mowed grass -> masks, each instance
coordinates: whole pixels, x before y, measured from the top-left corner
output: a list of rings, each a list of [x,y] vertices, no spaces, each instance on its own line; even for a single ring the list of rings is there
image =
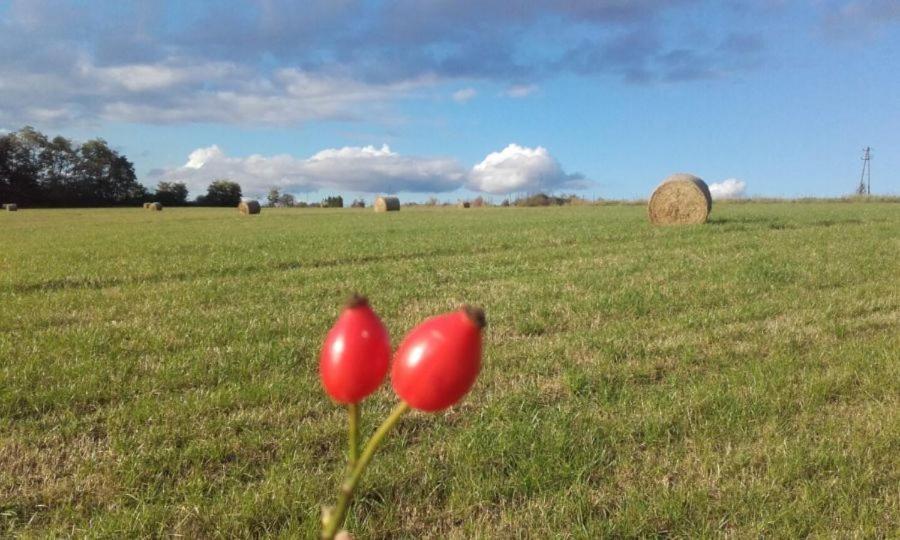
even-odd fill
[[[58,536],[315,537],[321,504],[332,504],[344,464],[346,414],[321,391],[317,371],[318,346],[351,290],[366,294],[389,328],[395,345],[420,319],[467,303],[482,305],[488,313],[484,368],[466,401],[442,415],[410,414],[388,440],[362,482],[347,526],[361,538],[582,538],[643,536],[898,537],[900,521],[900,204],[884,203],[716,204],[711,224],[678,228],[653,228],[641,206],[516,209],[407,209],[389,214],[352,210],[264,210],[260,216],[241,216],[233,209],[26,210],[0,214],[0,536]],[[362,406],[366,435],[383,419],[396,400],[387,385]]]

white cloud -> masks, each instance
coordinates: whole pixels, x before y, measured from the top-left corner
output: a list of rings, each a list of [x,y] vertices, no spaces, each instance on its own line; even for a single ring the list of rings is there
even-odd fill
[[[143,92],[173,88],[186,85],[220,80],[237,75],[243,70],[234,64],[225,62],[193,62],[188,59],[178,58],[170,58],[158,63],[135,63],[109,67],[96,67],[87,56],[82,54],[77,64],[77,73],[83,78],[94,81],[102,87],[119,87],[111,89],[132,92]]]
[[[404,96],[389,90],[421,80],[438,81],[449,88],[460,85],[511,84],[505,95],[524,98],[537,88],[522,82],[569,74],[622,76],[626,80],[686,77],[669,71],[697,61],[729,64],[700,66],[689,72],[702,74],[731,65],[732,56],[718,58],[716,40],[709,38],[685,42],[658,30],[660,14],[670,11],[683,12],[682,2],[655,0],[586,0],[518,2],[512,11],[507,0],[464,2],[401,0],[371,3],[360,18],[359,1],[307,0],[299,10],[285,0],[241,2],[241,10],[193,9],[188,17],[157,2],[68,2],[57,0],[14,0],[0,3],[0,120],[6,117],[28,122],[27,107],[67,107],[59,122],[84,123],[102,121],[285,123],[314,119],[317,109],[297,97],[312,98],[307,88],[285,86],[275,66],[300,66],[313,81],[325,80],[331,90],[321,97],[360,105],[349,110],[338,106],[339,115],[366,116],[372,103],[358,96],[389,91],[382,105]],[[818,0],[832,11],[841,4],[865,6],[865,19],[894,17],[896,0]],[[564,36],[553,30],[560,25],[580,28],[576,35]],[[752,47],[730,49],[730,55],[753,54]],[[623,44],[617,37],[634,33],[641,38]],[[610,35],[605,39],[582,41],[582,35]],[[28,79],[46,76],[52,84],[36,84]]]
[[[445,157],[404,156],[392,151],[388,145],[332,148],[322,150],[304,159],[285,154],[266,156],[256,154],[244,157],[230,157],[217,145],[195,149],[181,167],[155,171],[151,176],[152,181],[184,181],[193,195],[202,194],[212,180],[226,178],[239,182],[245,195],[261,197],[273,186],[290,193],[330,190],[363,193],[391,193],[402,192],[427,193],[446,192],[466,187],[475,191],[498,194],[520,191],[534,191],[584,187],[584,178],[577,174],[566,174],[558,162],[542,147],[530,148],[511,144],[501,151],[491,153],[468,171],[457,159]]]
[[[217,145],[214,145],[206,148],[200,148],[193,151],[189,156],[187,163],[185,163],[184,168],[195,169],[199,169],[209,161],[224,158],[224,154]]]
[[[229,178],[241,184],[244,194],[261,197],[273,186],[287,192],[304,192],[327,189],[374,193],[415,192],[438,192],[451,191],[463,185],[467,171],[454,159],[438,157],[412,157],[402,156],[390,150],[388,146],[347,147],[323,150],[307,158],[299,158],[285,154],[271,156],[253,155],[245,157],[229,157],[217,145],[193,150],[184,166],[156,173],[154,180],[184,181],[194,195],[204,192],[210,181],[221,178]]]
[[[0,101],[7,105],[0,108],[0,123],[39,122],[55,124],[73,123],[80,120],[98,118],[108,121],[165,124],[199,122],[258,125],[293,125],[316,120],[345,120],[388,117],[388,104],[419,89],[434,86],[438,80],[429,75],[384,83],[369,83],[341,72],[315,73],[293,68],[284,68],[263,74],[241,65],[225,62],[214,62],[182,57],[170,57],[155,63],[134,63],[108,67],[97,66],[85,54],[78,54],[67,68],[45,73],[31,73],[0,66]]]
[[[452,94],[452,99],[459,103],[464,103],[472,99],[477,95],[477,91],[473,88],[469,87],[470,88],[466,88],[458,90]]]
[[[580,175],[570,175],[565,173],[559,163],[542,147],[530,148],[512,144],[499,152],[494,152],[486,156],[482,162],[474,166],[469,176],[468,186],[474,190],[497,194],[503,194],[518,191],[530,191],[549,190],[562,187],[575,187],[584,178]]]
[[[746,182],[732,178],[718,182],[709,184],[709,190],[713,200],[718,200],[740,198],[745,196]]]
[[[517,98],[523,98],[528,96],[532,94],[538,90],[538,85],[528,84],[526,85],[513,85],[509,87],[504,91],[504,95],[508,97]]]
[[[399,191],[422,192],[435,192],[452,191],[464,183],[465,171],[454,158],[402,156],[391,151],[387,145],[383,145],[379,150],[371,146],[363,147],[349,147],[321,151],[305,161],[305,171],[324,187],[348,189],[352,191],[393,193]]]

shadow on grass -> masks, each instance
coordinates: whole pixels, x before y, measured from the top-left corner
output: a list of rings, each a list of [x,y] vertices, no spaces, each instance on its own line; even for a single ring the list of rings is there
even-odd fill
[[[741,224],[764,223],[773,221],[764,217],[756,216],[752,217],[721,218],[712,217],[707,222],[708,225],[717,226],[735,224]]]
[[[822,220],[811,223],[811,226],[816,227],[827,227],[843,225],[860,225],[864,223],[863,220],[858,219],[854,219],[838,220]]]
[[[782,221],[759,216],[753,217],[721,218],[712,218],[706,223],[712,226],[745,225],[767,225],[767,228],[776,230],[805,228],[814,227],[828,227],[846,225],[861,225],[865,223],[864,221],[856,218],[837,220],[822,220],[805,223],[786,223]]]

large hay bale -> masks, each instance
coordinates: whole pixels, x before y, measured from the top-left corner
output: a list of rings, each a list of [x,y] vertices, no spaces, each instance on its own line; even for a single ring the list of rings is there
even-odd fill
[[[143,204],[143,208],[148,210],[151,203],[149,202],[144,202]]]
[[[258,201],[254,200],[246,200],[248,201],[243,201],[238,205],[238,209],[240,213],[246,215],[259,214],[261,211],[261,207]]]
[[[375,212],[400,211],[400,200],[396,197],[376,197],[374,205]]]
[[[466,201],[460,201],[457,205],[458,208],[470,208],[470,202]]]
[[[153,203],[148,203],[147,209],[154,211],[162,211],[163,207],[161,203],[157,202],[151,202]]]
[[[648,213],[651,223],[659,225],[696,224],[705,223],[711,211],[712,201],[708,187],[704,181],[693,175],[679,172],[668,177],[654,190],[648,205]]]
[[[7,203],[2,206],[8,211],[9,211],[13,212],[18,210],[18,208],[17,204],[13,203]]]

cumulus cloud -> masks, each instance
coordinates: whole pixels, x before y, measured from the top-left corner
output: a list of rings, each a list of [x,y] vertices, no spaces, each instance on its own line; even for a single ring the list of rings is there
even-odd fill
[[[429,157],[406,157],[393,152],[387,145],[377,148],[372,146],[335,148],[323,150],[307,158],[298,158],[287,154],[264,156],[256,154],[245,157],[233,157],[226,155],[217,145],[193,150],[184,166],[154,172],[153,180],[180,181],[185,182],[193,194],[202,193],[211,180],[227,177],[240,183],[245,193],[256,196],[262,195],[272,186],[288,192],[307,192],[322,189],[337,189],[355,192],[381,193],[410,192],[442,192],[457,189],[463,182],[467,171],[453,158]]]
[[[733,178],[709,184],[709,190],[713,200],[717,200],[741,198],[745,195],[746,186],[746,182]]]
[[[585,180],[582,175],[565,173],[560,165],[545,148],[539,146],[535,148],[522,147],[516,144],[510,144],[501,151],[488,154],[483,161],[475,165],[470,173],[468,185],[471,189],[496,194],[501,194],[519,191],[535,191],[569,187],[577,187]]]
[[[464,103],[472,99],[477,95],[477,91],[473,88],[469,87],[469,88],[460,89],[453,93],[452,97],[454,101],[460,103]]]
[[[309,173],[325,187],[348,189],[352,191],[377,192],[386,192],[390,193],[402,191],[419,192],[441,192],[456,189],[464,179],[465,172],[454,158],[428,157],[408,157],[392,152],[386,144],[379,149],[370,146],[323,150],[306,160],[306,167]]]
[[[193,195],[202,193],[212,180],[226,178],[238,181],[247,195],[261,196],[274,186],[285,192],[309,192],[319,190],[337,190],[360,193],[390,193],[403,192],[426,193],[448,192],[465,187],[477,191],[499,194],[521,191],[553,190],[559,188],[576,188],[584,186],[584,177],[578,174],[566,174],[555,158],[543,147],[530,148],[512,144],[501,151],[491,153],[481,162],[468,170],[454,158],[442,157],[403,156],[391,150],[388,145],[324,149],[307,158],[299,158],[287,154],[264,156],[256,154],[245,157],[231,157],[216,145],[193,150],[183,165],[175,168],[154,170],[149,177],[154,181],[184,181]]]

